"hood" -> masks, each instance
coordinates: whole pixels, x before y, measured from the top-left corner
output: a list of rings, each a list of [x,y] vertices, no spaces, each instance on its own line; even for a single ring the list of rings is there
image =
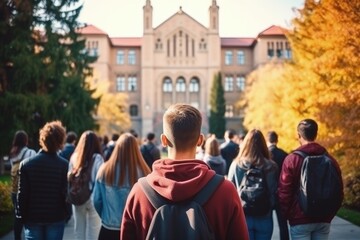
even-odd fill
[[[296,150],[298,150],[302,151],[309,155],[320,155],[324,153],[325,153],[326,149],[317,143],[316,142],[312,142],[301,146]]]
[[[210,169],[206,163],[201,160],[192,160],[194,159],[184,160],[161,159],[153,162],[153,170],[146,178],[151,187],[161,195],[166,198],[176,202],[185,200],[193,197],[196,193],[202,189],[215,173],[214,171]]]

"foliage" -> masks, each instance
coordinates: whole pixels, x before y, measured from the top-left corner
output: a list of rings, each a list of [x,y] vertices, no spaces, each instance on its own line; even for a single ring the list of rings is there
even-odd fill
[[[96,98],[100,99],[95,117],[96,120],[99,127],[98,132],[99,135],[111,135],[114,133],[119,133],[127,130],[131,127],[131,123],[127,104],[128,96],[122,93],[113,93],[109,92],[109,81],[105,79],[98,80],[96,71],[94,73],[94,77],[88,77],[86,81],[92,89],[96,89],[95,90],[92,95],[95,99]]]
[[[14,214],[13,212],[9,212],[1,213],[0,211],[0,223],[1,221],[0,228],[0,237],[1,237],[7,234],[13,229],[14,219]]]
[[[80,26],[77,20],[81,7],[78,0],[51,1],[45,0],[35,0],[33,1],[2,1],[0,5],[0,108],[7,116],[0,118],[0,125],[2,126],[0,142],[0,153],[4,154],[9,151],[13,135],[17,130],[22,129],[28,133],[30,140],[30,146],[36,149],[38,148],[38,131],[45,122],[57,119],[62,121],[69,130],[79,132],[96,127],[94,120],[92,116],[98,100],[91,98],[91,91],[85,83],[85,77],[91,74],[90,64],[97,59],[88,55],[85,50],[85,40],[80,39],[77,30]]]
[[[293,28],[289,31],[288,36],[293,52],[293,60],[282,65],[271,63],[258,69],[250,75],[248,80],[250,87],[241,103],[246,109],[244,125],[248,128],[257,127],[264,131],[272,129],[278,132],[280,137],[279,145],[289,151],[297,147],[296,136],[296,125],[302,118],[314,118],[319,124],[319,132],[317,141],[326,147],[330,153],[338,159],[343,173],[345,185],[345,202],[348,206],[359,207],[358,191],[354,188],[359,181],[359,175],[355,173],[360,170],[360,140],[357,136],[360,132],[360,70],[359,66],[360,62],[359,54],[360,50],[360,1],[312,0],[306,0],[303,8],[298,10],[298,15],[293,21]]]
[[[13,206],[11,198],[11,184],[7,182],[0,182],[0,212],[10,212],[13,210]]]
[[[223,138],[223,137],[225,130],[225,108],[226,108],[225,104],[224,91],[222,83],[221,73],[220,72],[215,75],[214,76],[213,82],[211,90],[210,101],[210,105],[209,128],[209,132],[215,134],[217,138]]]

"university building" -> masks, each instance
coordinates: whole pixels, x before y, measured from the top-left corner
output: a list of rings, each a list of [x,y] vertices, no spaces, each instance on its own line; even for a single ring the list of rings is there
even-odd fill
[[[97,55],[98,59],[93,65],[95,78],[99,81],[110,81],[110,92],[122,92],[128,94],[128,103],[132,124],[132,128],[138,132],[140,136],[145,136],[149,131],[153,131],[158,137],[162,131],[162,116],[167,107],[174,103],[188,103],[199,109],[203,115],[203,133],[208,133],[208,119],[211,88],[215,73],[221,72],[226,102],[226,127],[234,129],[238,132],[242,130],[243,111],[236,108],[236,104],[244,90],[247,75],[259,66],[271,60],[280,61],[291,58],[291,50],[283,29],[277,26],[271,26],[260,33],[254,38],[246,38],[236,37],[226,38],[219,36],[219,7],[215,0],[211,1],[209,9],[209,25],[205,26],[186,13],[181,8],[158,26],[153,26],[153,10],[150,0],[146,0],[143,10],[143,37],[131,37],[111,38],[104,32],[93,25],[89,25],[81,30],[81,34],[86,38],[87,48],[90,54]]]

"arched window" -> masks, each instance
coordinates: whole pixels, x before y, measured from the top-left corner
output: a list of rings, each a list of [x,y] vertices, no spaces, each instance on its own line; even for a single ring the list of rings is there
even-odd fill
[[[189,92],[199,92],[199,80],[196,78],[192,78],[190,81],[189,88]]]
[[[163,84],[163,92],[172,92],[172,82],[170,78],[165,78]]]
[[[133,116],[138,116],[138,106],[136,105],[130,105],[129,112],[130,116],[135,117]]]
[[[181,77],[179,77],[176,82],[176,92],[185,92],[186,88],[185,79]]]

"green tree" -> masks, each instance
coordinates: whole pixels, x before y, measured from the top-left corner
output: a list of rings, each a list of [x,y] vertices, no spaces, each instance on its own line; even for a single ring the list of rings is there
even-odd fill
[[[210,106],[209,127],[209,132],[215,134],[217,138],[222,138],[224,134],[225,130],[225,104],[224,91],[222,83],[221,73],[220,72],[215,75],[214,76],[210,97]]]
[[[1,131],[0,146],[0,154],[8,153],[14,132],[22,128],[28,132],[32,146],[37,148],[39,130],[45,122],[57,119],[62,121],[67,128],[79,133],[87,129],[92,129],[96,127],[93,115],[98,100],[91,97],[91,91],[85,81],[86,76],[91,75],[89,64],[95,61],[96,57],[90,57],[85,50],[85,40],[80,38],[78,30],[81,26],[77,19],[81,9],[78,0],[71,0],[53,1],[49,0],[15,1],[0,1],[0,109],[7,116],[0,118]]]

